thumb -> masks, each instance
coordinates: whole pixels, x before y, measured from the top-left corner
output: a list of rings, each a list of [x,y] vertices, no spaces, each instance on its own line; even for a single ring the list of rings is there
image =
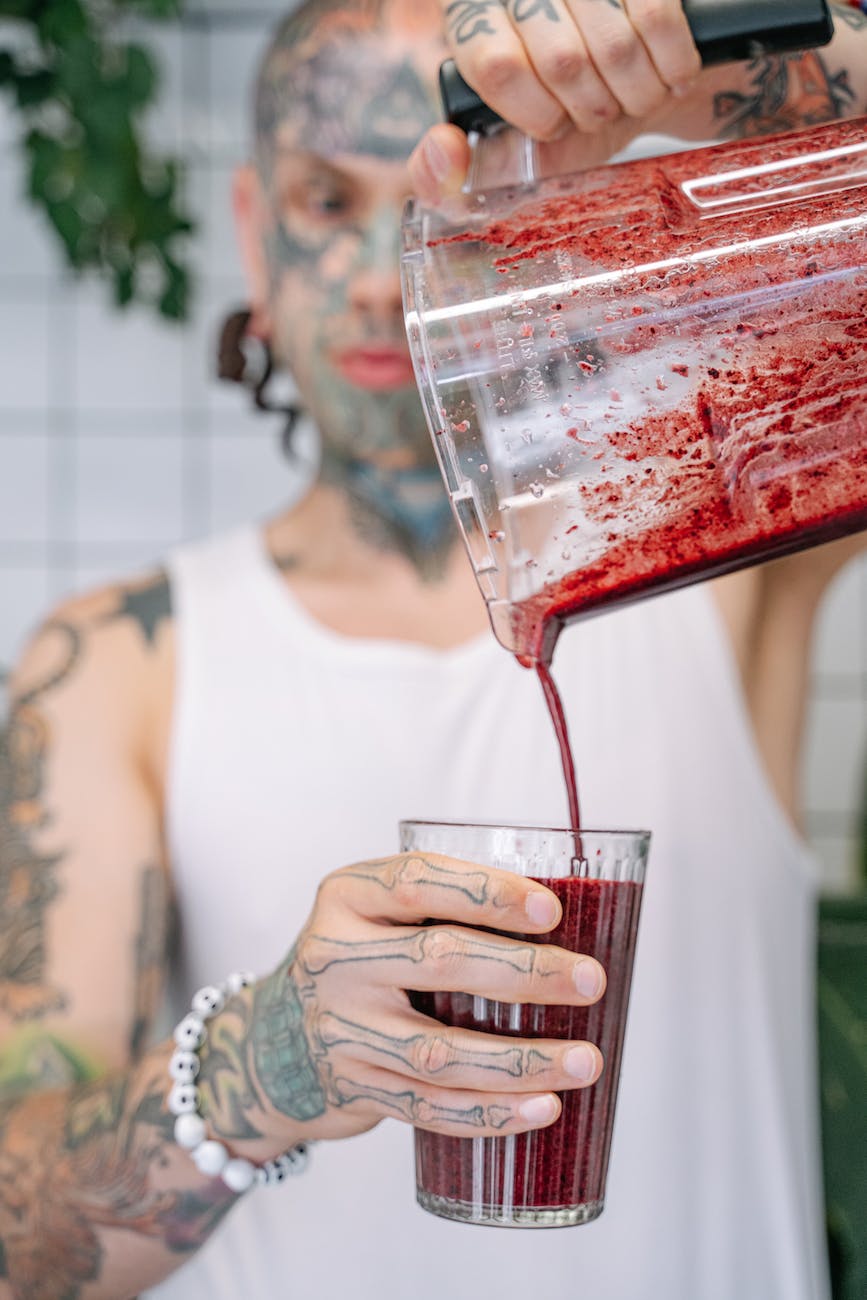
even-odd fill
[[[465,134],[457,127],[447,124],[438,124],[428,130],[409,159],[409,171],[414,191],[424,202],[435,204],[458,193],[466,178],[470,157],[470,148]]]

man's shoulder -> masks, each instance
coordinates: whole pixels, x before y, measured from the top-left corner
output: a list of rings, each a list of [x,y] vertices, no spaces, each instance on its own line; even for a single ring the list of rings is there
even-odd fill
[[[85,700],[95,719],[112,713],[118,724],[138,711],[138,705],[148,697],[153,700],[153,683],[161,676],[172,653],[173,637],[172,589],[167,572],[159,569],[104,585],[61,600],[38,625],[26,643],[8,682],[10,702],[19,705],[38,701],[42,708],[52,704],[62,709],[80,707]]]
[[[177,613],[183,591],[189,600],[191,588],[210,591],[225,586],[226,575],[248,573],[250,564],[260,563],[261,540],[253,527],[187,542],[168,554],[163,564],[63,599],[45,617],[29,637],[7,681],[5,692],[10,709],[30,705],[59,730],[79,736],[97,731],[141,755],[160,778],[165,765],[173,709]]]

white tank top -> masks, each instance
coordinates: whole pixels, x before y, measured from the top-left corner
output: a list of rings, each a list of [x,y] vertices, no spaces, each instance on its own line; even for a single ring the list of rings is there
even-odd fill
[[[443,1295],[560,1300],[825,1300],[827,1294],[821,1208],[814,1029],[814,865],[772,795],[757,753],[725,635],[707,590],[695,587],[572,626],[562,635],[553,664],[570,720],[586,827],[648,828],[653,832],[605,1211],[592,1225],[546,1232],[489,1230],[441,1221],[415,1206],[412,1132],[395,1120],[350,1141],[317,1144],[304,1177],[247,1194],[196,1257],[152,1294],[164,1300],[313,1300],[442,1300]],[[322,627],[294,600],[253,529],[181,550],[170,562],[177,622],[178,672],[168,801],[170,842],[184,937],[179,984],[186,994],[241,967],[265,974],[285,955],[308,914],[319,878],[343,864],[395,851],[400,817],[565,823],[565,799],[554,739],[537,681],[487,635],[446,653],[404,642],[347,638]]]

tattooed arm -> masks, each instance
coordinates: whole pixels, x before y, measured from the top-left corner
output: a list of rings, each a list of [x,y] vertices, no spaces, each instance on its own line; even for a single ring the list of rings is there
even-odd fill
[[[166,1101],[171,1041],[145,1050],[165,974],[169,906],[156,786],[144,742],[154,714],[153,664],[171,640],[167,586],[158,582],[73,603],[42,628],[15,676],[0,768],[0,1298],[130,1297],[174,1270],[209,1237],[236,1199],[218,1179],[205,1178],[174,1143]],[[211,1025],[198,1080],[210,1132],[238,1154],[261,1162],[302,1138],[339,1138],[366,1130],[387,1115],[443,1132],[478,1135],[516,1132],[550,1123],[560,1110],[554,1091],[590,1083],[600,1071],[599,1053],[590,1045],[507,1039],[443,1027],[422,1013],[404,990],[463,990],[504,1000],[585,1004],[598,998],[605,981],[596,963],[556,948],[493,935],[472,926],[539,935],[555,925],[560,906],[547,891],[518,877],[437,858],[406,856],[359,864],[327,877],[296,947],[276,971],[233,1000]]]
[[[168,1047],[144,1054],[162,989],[168,933],[169,895],[155,800],[141,746],[148,674],[169,622],[168,586],[162,578],[135,588],[107,592],[68,604],[36,635],[12,681],[8,714],[0,739],[0,1295],[70,1298],[82,1294],[129,1295],[167,1272],[204,1238],[232,1200],[225,1190],[204,1181],[173,1143],[164,1104]]]
[[[442,1],[447,34],[463,75],[502,116],[542,142],[542,167],[560,173],[602,163],[641,133],[656,132],[699,141],[761,135],[867,112],[867,16],[846,4],[832,5],[836,35],[826,48],[798,55],[776,56],[699,71],[697,57],[678,0],[575,0],[567,7],[564,0],[480,0],[476,3]],[[466,138],[456,128],[440,124],[429,131],[410,162],[416,191],[431,202],[458,190],[465,179],[469,156]]]

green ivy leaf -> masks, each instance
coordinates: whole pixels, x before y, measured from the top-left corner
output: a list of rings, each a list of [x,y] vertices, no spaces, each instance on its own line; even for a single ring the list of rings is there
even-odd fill
[[[51,203],[48,207],[49,218],[66,246],[68,257],[72,266],[76,268],[83,268],[88,262],[88,250],[82,238],[84,231],[84,224],[75,204],[67,201]]]
[[[126,194],[126,175],[108,158],[89,149],[83,153],[81,183],[102,208],[106,216],[114,211],[123,207]]]
[[[148,17],[160,19],[166,19],[179,16],[182,9],[182,0],[117,0],[118,9],[133,9],[144,10]]]
[[[130,304],[134,299],[136,287],[135,269],[132,265],[116,268],[114,275],[114,293],[115,302],[118,307],[124,307]]]
[[[25,145],[30,159],[29,178],[29,193],[36,201],[49,202],[49,191],[56,187],[56,178],[62,168],[63,148],[55,138],[35,129],[26,134]]]
[[[42,104],[53,97],[56,93],[56,79],[53,72],[44,70],[31,73],[19,73],[15,80],[15,87],[18,106],[22,109],[26,110]]]
[[[169,258],[166,262],[166,285],[159,299],[159,308],[162,314],[168,318],[177,321],[182,321],[187,317],[189,309],[190,291],[189,277],[187,271]]]
[[[19,76],[16,61],[10,52],[5,50],[0,50],[0,87],[10,86],[15,87]]]
[[[69,43],[89,33],[90,24],[87,12],[80,0],[52,0],[54,2],[38,6],[38,29],[42,40],[53,44],[61,49]]]
[[[39,13],[43,6],[43,0],[3,0],[0,4],[0,16],[15,19],[28,19],[34,22],[38,17]]]
[[[152,155],[143,138],[137,121],[159,91],[158,69],[144,44],[119,42],[113,35],[114,20],[135,10],[141,17],[168,19],[180,14],[180,0],[103,0],[97,7],[88,0],[0,0],[0,13],[30,24],[40,61],[29,56],[27,66],[19,66],[11,51],[0,51],[0,88],[10,90],[22,120],[22,142],[28,162],[28,195],[45,213],[56,233],[68,264],[78,271],[93,269],[108,280],[118,307],[144,302],[169,319],[183,319],[190,305],[190,277],[179,247],[195,230],[179,199],[183,174],[175,160]]]
[[[126,50],[126,67],[124,81],[129,105],[132,110],[141,109],[151,102],[158,87],[159,81],[155,66],[149,54],[140,45],[127,45]]]

